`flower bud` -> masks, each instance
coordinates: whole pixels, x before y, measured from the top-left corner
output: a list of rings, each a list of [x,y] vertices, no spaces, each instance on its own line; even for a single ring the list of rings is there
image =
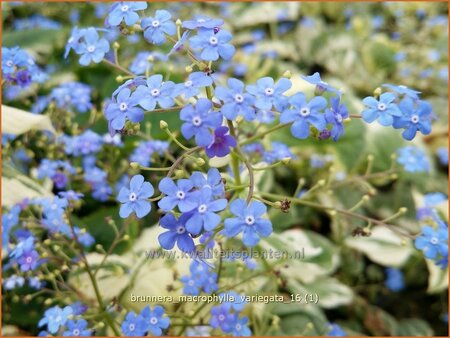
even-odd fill
[[[186,65],[185,70],[187,73],[191,73],[193,71],[193,67],[191,66],[187,66]]]
[[[289,79],[293,76],[292,75],[291,71],[287,70],[283,73],[283,74],[282,76],[288,79]]]
[[[120,44],[118,42],[114,42],[113,44],[113,48],[115,49],[119,49],[120,48]]]
[[[130,162],[130,167],[133,169],[138,169],[140,168],[140,164],[137,162]]]
[[[177,26],[181,26],[182,25],[182,21],[178,18],[175,23]]]
[[[123,82],[124,78],[123,80],[123,76],[119,75],[116,77],[116,82],[121,83],[119,82]]]
[[[160,128],[163,129],[163,130],[168,128],[168,126],[167,122],[163,121],[165,120],[160,120]]]

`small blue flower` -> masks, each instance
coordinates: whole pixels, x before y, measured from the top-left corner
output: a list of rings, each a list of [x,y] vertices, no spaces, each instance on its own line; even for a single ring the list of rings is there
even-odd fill
[[[322,93],[326,91],[332,92],[336,93],[340,95],[340,91],[331,86],[326,82],[321,80],[320,74],[316,71],[313,75],[307,76],[301,76],[304,80],[314,85],[316,85],[317,91],[318,93]]]
[[[62,309],[58,306],[54,306],[54,307],[47,309],[44,314],[44,317],[39,321],[38,326],[41,327],[47,324],[47,329],[50,333],[55,334],[58,332],[59,328],[65,325],[68,320],[68,318],[73,312],[72,308],[69,305]]]
[[[152,65],[149,60],[149,58],[152,54],[149,52],[139,52],[135,57],[131,63],[129,67],[130,71],[137,75],[144,75],[147,70],[151,70],[152,69]]]
[[[415,239],[415,247],[420,250],[422,250],[425,257],[432,260],[436,259],[440,255],[444,256],[448,255],[448,228],[441,227],[436,230],[431,227],[426,225],[422,229],[421,235]]]
[[[231,78],[227,81],[229,89],[222,87],[216,87],[215,92],[216,97],[225,102],[221,108],[221,112],[227,119],[232,120],[236,119],[237,116],[243,116],[247,121],[251,121],[255,119],[255,110],[253,106],[255,102],[255,98],[251,95],[247,93],[245,93],[244,88],[245,86],[243,82],[234,78]]]
[[[170,211],[177,206],[181,212],[188,212],[192,210],[196,207],[195,199],[191,191],[193,187],[193,183],[187,179],[181,179],[177,181],[176,185],[171,178],[165,177],[160,181],[159,186],[159,190],[167,196],[161,199],[158,203],[159,208],[166,212]]]
[[[166,316],[164,316],[165,312],[163,306],[156,305],[152,311],[148,305],[141,311],[139,315],[140,319],[139,324],[141,330],[145,332],[151,332],[152,335],[157,336],[162,336],[162,330],[168,328],[170,323],[170,319]]]
[[[161,218],[159,224],[164,228],[170,230],[163,233],[158,236],[158,240],[162,248],[167,250],[171,250],[176,243],[179,249],[184,252],[190,253],[195,250],[195,246],[192,238],[187,230],[185,225],[187,219],[191,216],[188,214],[182,214],[177,221],[174,215],[170,214],[166,214],[165,216]]]
[[[269,152],[268,150],[264,151],[263,156],[264,161],[270,164],[271,164],[277,161],[280,161],[286,158],[290,158],[295,159],[296,157],[289,149],[289,147],[285,144],[281,142],[275,141],[271,143],[271,149]]]
[[[85,35],[87,30],[85,29],[79,29],[75,26],[72,30],[71,34],[66,44],[64,58],[68,58],[67,57],[69,53],[72,49],[76,52],[79,50],[80,46],[81,46],[80,41],[84,36]]]
[[[211,316],[209,324],[215,329],[220,328],[223,332],[228,333],[232,332],[237,321],[238,315],[230,312],[230,307],[222,304],[223,305],[215,306],[211,309]]]
[[[286,78],[279,79],[275,84],[273,78],[269,77],[264,77],[256,81],[256,85],[247,85],[247,91],[256,97],[255,106],[260,109],[265,110],[271,110],[273,106],[279,111],[285,110],[288,98],[282,94],[291,88],[292,84],[290,80]]]
[[[110,26],[118,26],[122,21],[125,21],[125,24],[129,26],[135,24],[139,19],[139,15],[134,11],[143,10],[147,8],[147,2],[126,2],[122,2],[116,3],[112,6],[110,11],[106,20]]]
[[[325,111],[325,116],[326,122],[332,124],[333,126],[331,130],[331,137],[333,137],[333,140],[336,141],[342,136],[344,132],[343,121],[345,119],[349,116],[347,107],[343,104],[340,104],[340,97],[330,97],[331,109],[327,108]]]
[[[432,207],[442,203],[448,200],[448,198],[445,194],[438,192],[434,193],[429,193],[424,196],[424,200],[426,208],[427,207]]]
[[[400,102],[399,107],[403,115],[399,117],[394,117],[393,127],[397,129],[399,128],[403,128],[406,130],[401,135],[407,140],[412,140],[415,136],[418,131],[425,135],[431,134],[431,130],[432,106],[428,102],[422,101],[416,101],[416,107],[414,104],[413,100],[407,97]]]
[[[112,127],[117,130],[120,130],[124,128],[127,117],[131,121],[135,123],[141,122],[144,118],[144,113],[142,109],[135,106],[138,104],[138,100],[137,95],[131,94],[131,89],[125,88],[118,93],[116,102],[112,101],[109,103],[105,109],[105,115],[106,119],[110,122]]]
[[[164,10],[157,10],[154,18],[150,17],[146,18],[141,21],[141,26],[144,31],[144,38],[148,41],[154,44],[158,45],[163,44],[166,40],[165,34],[170,36],[176,34],[176,27],[175,23],[171,19],[171,15],[168,11]]]
[[[179,95],[184,95],[185,98],[189,98],[200,94],[200,88],[211,86],[213,82],[212,78],[203,72],[194,72],[189,75],[188,80],[182,83],[176,85],[174,91],[174,95],[178,96]]]
[[[184,283],[183,294],[188,295],[198,295],[202,286],[203,282],[202,279],[198,278],[198,276],[192,275],[185,275],[187,276],[182,276],[180,279],[181,282]]]
[[[368,108],[361,113],[364,121],[370,123],[376,120],[383,126],[388,126],[392,125],[394,121],[394,117],[401,117],[402,113],[398,107],[394,102],[396,98],[395,94],[389,93],[384,93],[380,95],[379,101],[372,97],[366,97],[363,101],[364,105]]]
[[[219,171],[217,168],[210,168],[207,173],[207,177],[205,179],[204,173],[196,171],[191,175],[190,180],[192,181],[195,188],[201,189],[205,187],[212,189],[212,197],[224,197],[224,193],[225,194],[223,181]]]
[[[330,323],[329,327],[329,331],[327,335],[330,336],[347,336],[346,332],[337,324],[335,323]]]
[[[413,146],[406,146],[398,150],[398,157],[397,162],[403,165],[405,170],[409,172],[428,172],[430,168],[430,164],[425,152],[421,149],[417,147]]]
[[[132,311],[127,313],[125,319],[122,323],[121,327],[122,331],[125,336],[143,336],[146,334],[145,325],[143,322],[145,320],[140,316],[136,315],[135,312]]]
[[[248,317],[245,316],[241,318],[236,320],[232,329],[232,332],[233,336],[251,336],[252,333],[248,326]]]
[[[232,38],[231,33],[225,30],[221,30],[217,33],[212,29],[203,29],[197,32],[198,35],[194,36],[189,39],[190,45],[194,50],[201,50],[200,59],[207,61],[215,61],[219,59],[219,55],[222,59],[227,60],[231,59],[235,52],[235,47],[228,43]]]
[[[213,29],[222,26],[224,22],[222,19],[212,19],[206,16],[202,15],[197,15],[194,20],[189,20],[185,21],[182,23],[182,27],[185,28],[192,30],[202,28],[209,29]]]
[[[86,328],[88,324],[87,321],[83,319],[79,319],[81,320],[69,320],[66,325],[67,329],[64,333],[63,331],[63,336],[91,336],[91,330]]]
[[[196,235],[200,234],[203,229],[210,231],[214,230],[221,221],[221,217],[215,213],[227,208],[227,199],[220,199],[212,200],[212,189],[205,187],[200,190],[193,193],[193,198],[192,199],[195,203],[195,207],[191,210],[190,216],[186,223],[186,228],[191,234]]]
[[[126,218],[133,212],[135,212],[137,217],[141,218],[148,214],[151,210],[151,203],[147,199],[154,194],[154,189],[150,182],[144,182],[144,177],[141,175],[136,175],[131,178],[130,184],[130,189],[123,187],[120,191],[117,197],[117,200],[122,203],[119,214],[121,218]]]
[[[297,93],[289,98],[289,103],[292,107],[291,109],[287,109],[282,112],[280,118],[280,123],[285,123],[294,122],[291,127],[291,133],[296,137],[300,139],[304,139],[308,137],[310,133],[310,125],[315,127],[317,130],[321,131],[326,128],[326,121],[324,116],[321,112],[327,105],[326,99],[320,96],[313,97],[308,103],[306,100],[306,96],[302,93]]]
[[[168,56],[169,56],[175,52],[181,51],[183,49],[184,45],[188,40],[190,35],[190,33],[189,31],[185,31],[182,35],[181,37],[175,44],[172,48],[167,55]]]
[[[85,66],[89,65],[92,60],[95,63],[99,63],[104,57],[110,48],[109,44],[106,39],[100,38],[95,28],[92,27],[87,29],[84,35],[84,42],[82,42],[76,50],[77,54],[82,54],[81,58],[79,59],[79,63]]]
[[[2,282],[5,289],[8,290],[12,290],[16,288],[24,286],[25,280],[23,277],[17,275],[13,275],[7,278],[4,278]]]
[[[445,166],[448,166],[448,154],[449,152],[447,147],[441,147],[437,149],[436,153],[439,158],[440,163]]]
[[[413,100],[419,100],[419,94],[421,94],[421,92],[411,89],[406,86],[402,85],[384,84],[382,86],[399,94],[409,98]]]
[[[195,107],[190,104],[184,107],[180,112],[180,119],[185,122],[181,127],[181,132],[185,138],[189,140],[194,136],[197,145],[204,147],[210,146],[214,139],[209,129],[214,129],[220,126],[222,122],[222,115],[212,110],[212,102],[207,99],[201,98],[196,103]]]
[[[148,78],[145,86],[141,85],[137,87],[136,91],[133,93],[132,98],[138,102],[140,106],[147,110],[151,111],[155,109],[157,102],[161,108],[167,108],[172,107],[174,103],[173,99],[173,95],[174,83],[170,81],[163,82],[163,76],[159,73]]]
[[[387,268],[386,271],[386,279],[385,284],[388,289],[394,292],[396,292],[401,291],[404,287],[404,283],[403,274],[400,269],[392,268]]]
[[[224,234],[228,237],[233,237],[243,231],[242,239],[244,244],[250,247],[254,246],[259,242],[260,238],[269,236],[272,232],[272,225],[270,220],[260,217],[267,212],[266,206],[262,203],[258,201],[253,201],[247,207],[247,203],[242,199],[237,199],[230,204],[230,211],[237,217],[225,219],[224,224]]]

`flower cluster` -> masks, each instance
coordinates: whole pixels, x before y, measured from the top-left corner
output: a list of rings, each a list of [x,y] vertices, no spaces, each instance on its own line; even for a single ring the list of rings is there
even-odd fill
[[[155,336],[161,336],[164,330],[168,328],[170,323],[170,319],[165,315],[164,307],[157,305],[152,309],[148,306],[144,307],[138,315],[133,311],[127,313],[124,320],[121,325],[122,331],[125,336],[145,336],[149,333]]]
[[[234,300],[227,301],[222,303],[221,305],[215,306],[211,309],[211,317],[209,323],[213,329],[219,329],[225,333],[235,336],[251,336],[251,331],[248,326],[248,317],[244,316],[239,316],[241,312],[244,308],[246,303],[242,298],[242,296],[233,292],[228,292],[227,297]],[[223,297],[226,295],[222,293],[221,296]]]
[[[180,281],[184,284],[183,291],[184,295],[199,295],[201,291],[209,294],[210,293],[217,291],[218,287],[217,282],[217,275],[207,263],[203,261],[199,260],[193,260],[189,267],[190,275],[181,276]]]

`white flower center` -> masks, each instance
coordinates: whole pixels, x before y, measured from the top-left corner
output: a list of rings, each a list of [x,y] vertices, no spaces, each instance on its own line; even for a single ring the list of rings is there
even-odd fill
[[[226,318],[225,317],[223,314],[220,314],[218,317],[219,320],[222,321]]]
[[[26,261],[26,263],[30,264],[32,261],[32,257],[28,256],[25,261]]]
[[[192,81],[189,80],[185,82],[185,87],[191,87],[192,85]]]
[[[254,224],[255,220],[253,216],[247,216],[245,219],[246,224],[250,225]]]
[[[193,280],[189,280],[188,284],[189,286],[193,286],[194,285],[194,281]]]
[[[153,20],[152,22],[152,26],[156,28],[157,27],[159,27],[160,23],[158,20]]]
[[[234,98],[236,102],[240,103],[244,101],[244,97],[240,94],[236,94]]]
[[[198,208],[198,212],[201,213],[205,213],[207,210],[207,206],[205,204],[201,204]]]
[[[63,318],[59,315],[55,318],[55,322],[60,322],[62,319]]]
[[[199,23],[202,23],[206,21],[205,19],[201,18],[199,19],[197,19],[198,24]]]
[[[411,122],[415,123],[415,124],[419,122],[419,118],[418,115],[412,115],[411,118]]]
[[[128,107],[126,103],[124,102],[122,102],[119,107],[120,111],[124,111],[127,110]]]
[[[124,12],[128,11],[129,8],[128,5],[124,5],[121,7],[121,11]]]
[[[185,195],[184,191],[181,191],[181,190],[177,192],[176,195],[178,199],[184,199]]]
[[[274,91],[274,89],[269,87],[270,88],[266,88],[265,91],[264,91],[267,96],[269,96],[273,95]]]
[[[158,319],[156,317],[152,317],[150,318],[150,322],[152,325],[156,325],[158,323]]]
[[[72,333],[73,333],[74,336],[78,336],[80,334],[80,330],[78,329],[74,329]]]
[[[97,46],[91,45],[87,47],[88,52],[90,52],[91,53],[95,51],[96,47]]]
[[[130,192],[129,199],[131,202],[136,201],[137,197],[136,193],[132,192],[131,194]]]
[[[156,88],[151,90],[151,95],[155,97],[155,96],[159,96],[160,92],[160,90]]]
[[[130,331],[134,331],[135,330],[135,326],[133,323],[129,325],[129,329]]]
[[[407,86],[403,85],[399,85],[398,87],[403,89],[407,89]]]
[[[379,103],[378,105],[378,109],[379,111],[383,111],[386,110],[386,104],[382,103]]]
[[[241,329],[241,325],[240,324],[236,324],[235,327],[235,329],[239,331]]]
[[[181,225],[176,228],[176,232],[179,234],[182,234],[186,232],[184,231],[186,231],[184,226]]]
[[[68,42],[69,44],[73,42],[74,41],[74,37],[70,37],[68,40]]]
[[[7,62],[6,60],[6,64],[8,67],[12,67],[14,64],[12,60],[8,60]]]
[[[432,237],[430,241],[430,243],[434,245],[438,244],[439,240],[435,237]]]
[[[192,123],[193,125],[198,127],[199,126],[202,124],[202,120],[199,116],[195,116],[192,120]]]
[[[301,107],[300,114],[301,116],[306,117],[310,115],[310,111],[308,107],[303,107],[302,109]]]
[[[336,119],[340,124],[343,120],[342,115],[340,114],[336,114]]]
[[[212,45],[217,45],[218,41],[217,37],[213,36],[211,36],[209,40],[209,43]]]

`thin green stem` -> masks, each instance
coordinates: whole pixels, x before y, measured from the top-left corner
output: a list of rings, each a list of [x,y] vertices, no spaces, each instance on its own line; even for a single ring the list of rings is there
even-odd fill
[[[106,59],[102,59],[102,63],[103,62],[118,70],[131,76],[133,77],[137,76],[134,73],[123,67],[110,61]]]
[[[253,142],[261,139],[266,135],[271,133],[275,131],[291,125],[293,123],[287,123],[285,124],[279,124],[260,133],[255,135],[240,143],[239,142],[239,146],[242,146]]]

